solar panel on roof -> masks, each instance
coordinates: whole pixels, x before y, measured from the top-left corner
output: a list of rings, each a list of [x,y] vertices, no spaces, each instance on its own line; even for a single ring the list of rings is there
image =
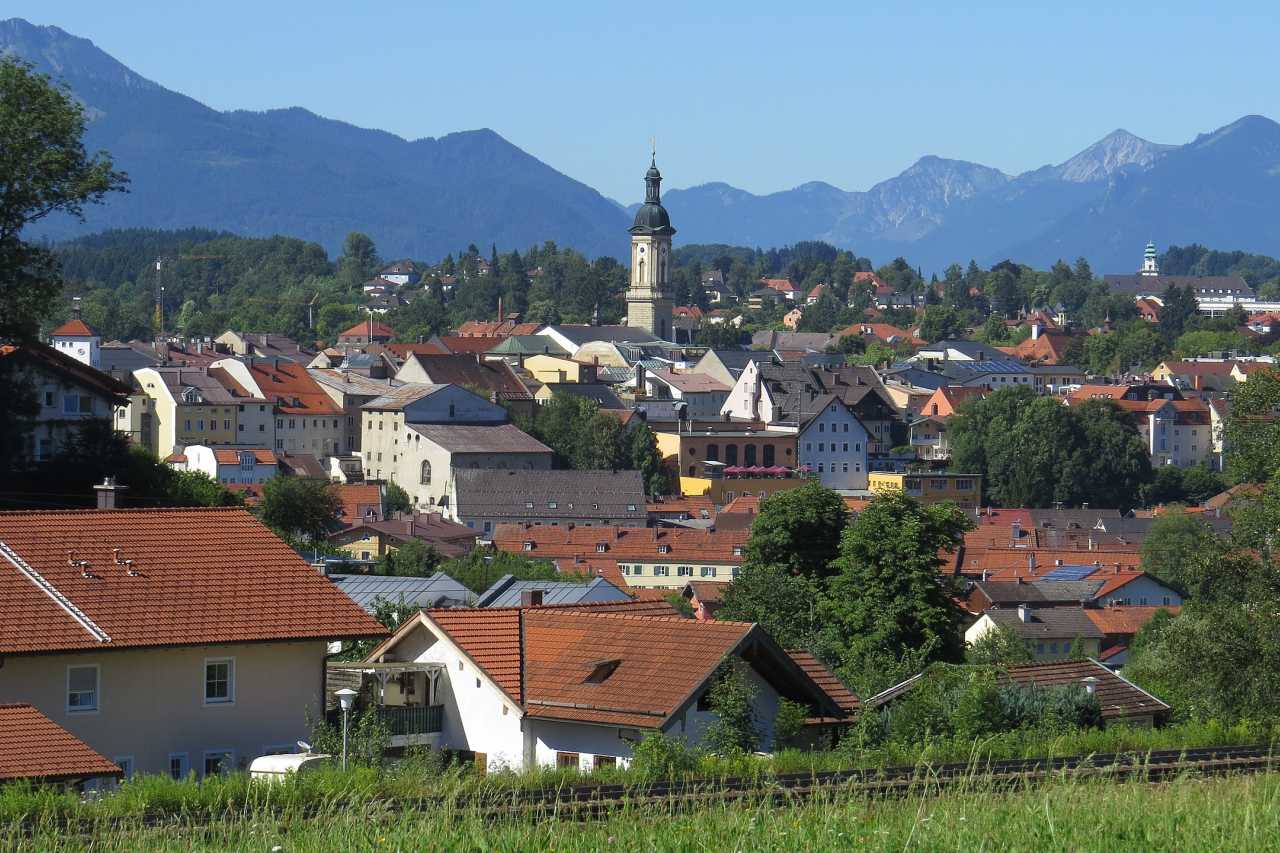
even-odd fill
[[[1056,568],[1051,572],[1041,578],[1045,580],[1066,581],[1076,581],[1083,580],[1097,570],[1094,566],[1064,566]]]

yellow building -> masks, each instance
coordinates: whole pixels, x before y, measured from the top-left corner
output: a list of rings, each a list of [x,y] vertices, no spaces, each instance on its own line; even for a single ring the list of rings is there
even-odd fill
[[[694,496],[704,496],[709,497],[718,510],[738,497],[755,497],[764,498],[780,492],[798,488],[809,480],[801,476],[780,477],[776,476],[708,477],[695,477],[681,476],[679,480],[680,494],[687,497]]]
[[[233,445],[238,443],[239,412],[244,402],[204,369],[165,367],[138,369],[134,374],[142,393],[151,400],[153,415],[150,427],[153,441],[150,445],[161,459],[190,445],[196,444],[210,446]],[[254,435],[251,439],[261,442],[261,436]],[[266,406],[266,401],[253,401]]]
[[[568,358],[545,354],[540,354],[527,357],[522,366],[538,381],[545,384],[576,383],[595,382],[595,371],[593,367]]]
[[[789,431],[753,428],[743,423],[694,423],[690,431],[656,431],[655,437],[665,465],[676,472],[682,478],[706,479],[708,467],[705,463],[718,463],[724,466],[756,466],[793,468],[797,466],[797,433]]]
[[[873,492],[897,490],[923,503],[929,504],[951,502],[962,508],[980,507],[982,479],[980,475],[927,472],[898,473],[894,472],[870,472],[868,480],[868,489]]]

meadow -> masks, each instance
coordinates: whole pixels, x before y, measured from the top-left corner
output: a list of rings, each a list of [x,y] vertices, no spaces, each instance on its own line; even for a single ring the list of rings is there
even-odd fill
[[[1071,851],[1274,849],[1280,836],[1280,774],[1206,779],[1184,778],[1160,785],[1059,780],[1016,791],[993,791],[976,782],[967,789],[936,794],[926,789],[902,798],[877,799],[836,792],[802,804],[775,806],[761,801],[706,805],[695,810],[672,813],[660,807],[633,806],[596,822],[493,822],[471,812],[444,807],[435,811],[400,813],[338,804],[306,819],[257,814],[251,808],[206,826],[180,821],[159,828],[117,822],[72,833],[51,829],[29,834],[0,831],[0,846],[10,849],[130,851],[197,850],[324,851],[332,850],[567,851],[631,850],[660,851],[749,850],[1002,850]]]

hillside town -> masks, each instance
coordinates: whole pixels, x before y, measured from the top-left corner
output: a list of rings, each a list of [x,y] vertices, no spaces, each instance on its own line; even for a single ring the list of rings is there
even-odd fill
[[[946,507],[954,535],[926,557],[955,635],[942,642],[972,651],[1009,637],[1018,648],[1009,677],[1028,686],[1072,683],[1103,696],[1102,720],[1160,725],[1174,709],[1124,676],[1136,637],[1157,614],[1178,615],[1187,592],[1145,547],[1175,513],[1208,536],[1231,533],[1231,508],[1257,490],[1248,484],[1153,500],[1145,490],[1105,506],[1053,495],[1020,505],[994,500],[989,471],[956,464],[984,403],[1042,401],[1065,412],[1103,406],[1144,467],[1224,485],[1225,432],[1239,388],[1278,380],[1272,356],[1223,353],[1161,361],[1154,369],[1098,376],[1068,358],[1093,333],[1052,310],[1023,311],[1005,322],[1020,342],[989,346],[967,329],[934,341],[922,332],[926,300],[897,293],[872,272],[852,278],[870,299],[863,321],[832,333],[792,331],[825,290],[774,277],[735,297],[715,274],[702,279],[714,311],[671,303],[672,235],[655,162],[645,175],[646,201],[635,213],[624,323],[528,323],[516,312],[472,319],[450,333],[404,344],[380,314],[424,273],[410,260],[389,264],[365,287],[368,316],[326,341],[295,341],[271,329],[231,330],[207,339],[106,340],[79,315],[2,356],[35,386],[38,408],[19,441],[20,467],[35,471],[73,449],[93,422],[171,471],[199,476],[226,495],[219,508],[133,505],[124,472],[112,472],[80,497],[96,509],[27,509],[0,514],[0,549],[7,563],[0,696],[16,729],[37,718],[77,748],[5,758],[6,774],[50,778],[213,775],[297,748],[311,717],[336,710],[341,689],[356,690],[355,706],[389,726],[388,752],[426,744],[488,769],[625,767],[646,732],[704,743],[714,725],[713,688],[726,660],[739,661],[749,683],[758,749],[780,748],[774,722],[786,701],[804,709],[797,744],[835,744],[860,715],[894,701],[903,689],[857,672],[797,627],[773,631],[759,594],[763,518],[784,526],[826,499],[846,524],[893,500],[915,514]],[[1154,327],[1172,290],[1183,289],[1206,317],[1241,312],[1240,335],[1267,336],[1280,305],[1259,302],[1240,277],[1163,277],[1152,244],[1138,273],[1106,279]],[[699,345],[703,324],[736,324],[744,310],[767,301],[785,308],[780,325],[736,346]],[[583,415],[643,450],[606,467],[582,466],[575,443],[603,440],[594,430],[566,434]],[[316,484],[327,518],[281,531],[282,504],[314,500],[301,490],[272,492],[288,482]],[[884,345],[892,357],[870,365],[846,356],[849,340]],[[917,318],[902,327],[879,321],[888,309]],[[459,580],[447,566],[496,567]],[[191,685],[157,695],[156,683]]]
[[[616,256],[549,240],[517,251],[510,233],[481,233],[455,257],[382,257],[369,234],[350,230],[333,260],[319,238],[168,227],[114,229],[55,243],[32,235],[47,216],[85,220],[132,181],[87,134],[111,117],[23,58],[0,53],[0,709],[0,837],[17,849],[80,845],[103,849],[415,847],[523,849],[706,846],[740,825],[745,843],[794,848],[949,846],[925,824],[984,823],[982,846],[1062,845],[1051,810],[1074,796],[1100,821],[1135,822],[1148,806],[1273,801],[1280,739],[1280,260],[1242,250],[1139,241],[1130,270],[1095,274],[1086,256],[1040,268],[1013,259],[936,265],[870,258],[823,238],[744,245],[682,241],[653,140],[616,237]],[[1117,130],[1115,148],[1044,171],[1036,181],[1123,183],[1170,151]],[[1014,197],[1031,179],[973,172]]]

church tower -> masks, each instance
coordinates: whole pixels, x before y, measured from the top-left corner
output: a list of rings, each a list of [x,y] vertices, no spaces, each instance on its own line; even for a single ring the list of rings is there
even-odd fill
[[[646,186],[645,203],[638,209],[631,229],[631,274],[630,285],[626,295],[627,307],[627,326],[645,329],[661,340],[670,340],[672,335],[672,309],[669,284],[672,236],[675,232],[668,215],[660,201],[661,174],[657,168],[655,156],[645,176]]]
[[[1149,242],[1145,248],[1143,266],[1140,272],[1141,276],[1158,276],[1159,272],[1156,248],[1154,242]]]

